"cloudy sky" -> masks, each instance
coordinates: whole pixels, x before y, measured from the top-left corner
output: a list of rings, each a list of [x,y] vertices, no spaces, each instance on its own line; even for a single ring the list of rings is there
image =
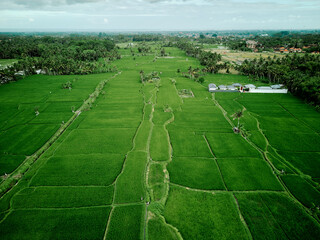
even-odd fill
[[[0,31],[9,30],[39,30],[43,31],[60,30],[118,31],[129,30],[227,30],[260,29],[320,29],[320,0],[0,0]]]

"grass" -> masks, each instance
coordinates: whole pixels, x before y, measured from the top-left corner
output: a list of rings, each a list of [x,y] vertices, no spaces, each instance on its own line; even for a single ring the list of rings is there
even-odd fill
[[[132,139],[135,133],[136,129],[128,128],[127,129],[121,128],[118,129],[114,128],[112,129],[77,129],[72,131],[66,139],[63,145],[58,148],[56,155],[88,154],[99,153],[103,154],[105,153],[124,154],[130,150],[132,146]],[[107,138],[104,136],[108,136]]]
[[[135,151],[137,152],[132,152],[128,154],[125,162],[125,166],[124,170],[118,179],[116,183],[115,202],[120,203],[139,202],[145,199],[145,188],[144,177],[145,168],[147,160],[147,154],[144,152]]]
[[[149,172],[148,181],[149,185],[154,185],[159,183],[163,183],[164,181],[164,169],[162,165],[161,164],[153,163],[151,165],[150,163],[150,168]]]
[[[314,152],[288,152],[280,151],[279,153],[290,163],[295,167],[299,169],[304,173],[313,177],[319,177],[320,175],[320,171],[319,167],[320,161],[320,153]]]
[[[109,187],[99,187],[48,187],[26,188],[21,191],[13,197],[12,202],[12,209],[41,208],[74,208],[87,206],[96,206],[109,205],[112,203],[113,191],[113,186]]]
[[[201,114],[205,113],[205,114],[214,112],[216,114],[214,115],[219,115],[220,112],[211,100],[208,100],[204,101],[185,101],[181,107],[183,112],[185,113]],[[193,114],[189,114],[191,115]]]
[[[176,157],[172,161],[168,166],[168,170],[170,174],[170,182],[174,183],[188,187],[199,189],[212,190],[225,190],[225,188],[218,168],[214,159],[210,158],[192,158],[186,157],[182,158]]]
[[[187,112],[183,111],[183,112],[174,112],[175,120],[173,124],[173,125],[177,126],[182,127],[191,131],[213,131],[226,132],[230,131],[231,128],[229,124],[225,119],[222,114],[220,110],[215,108],[209,108],[207,109],[212,111],[205,113],[201,113],[197,112],[197,108],[196,107],[193,111],[191,110]]]
[[[146,151],[148,141],[147,140],[149,136],[149,134],[151,127],[152,124],[151,123],[149,120],[144,120],[139,127],[139,129],[136,135],[135,140],[135,149],[137,150]]]
[[[279,191],[283,190],[279,182],[273,174],[271,169],[266,162],[260,159],[252,158],[243,158],[237,159],[231,158],[233,159],[218,159],[218,163],[220,167],[222,174],[224,180],[229,191],[230,190],[270,190]]]
[[[165,112],[163,108],[159,107],[158,108],[156,105],[155,110],[153,114],[153,118],[152,120],[155,125],[162,125],[172,117],[171,113],[169,112]]]
[[[159,107],[171,106],[174,109],[178,108],[182,102],[181,98],[177,95],[177,91],[174,86],[168,78],[166,78],[161,80],[162,85],[161,87],[161,91],[159,91],[157,98],[157,102]]]
[[[171,228],[162,221],[159,217],[155,216],[154,216],[149,220],[148,221],[148,239],[153,240],[171,240],[178,239],[176,234],[172,228]]]
[[[44,110],[44,112],[54,113],[59,112],[57,113],[66,112],[72,112],[72,107],[74,107],[76,111],[80,106],[81,106],[83,102],[79,102],[75,101],[76,102],[57,102],[47,103],[47,107]]]
[[[218,101],[219,105],[223,107],[223,109],[229,114],[227,115],[232,115],[234,113],[243,109],[243,106],[241,105],[237,102],[233,100],[227,99],[221,99],[221,100],[219,99]],[[228,94],[230,93],[226,93],[224,94]]]
[[[162,183],[154,185],[151,188],[151,197],[152,201],[159,201],[164,197],[166,197],[166,190],[167,188],[166,184]]]
[[[90,155],[82,155],[56,156],[49,159],[47,163],[42,166],[32,180],[31,185],[34,186],[76,186],[91,185],[106,186],[111,184],[115,180],[116,176],[120,173],[124,159],[124,155],[114,154],[92,154]]]
[[[25,157],[24,155],[0,155],[0,175],[4,175],[6,173],[10,173],[19,165],[24,161]]]
[[[183,239],[213,239],[211,238],[220,239],[248,239],[246,232],[237,212],[236,205],[233,199],[232,195],[226,193],[214,194],[202,192],[189,191],[178,187],[170,186],[169,196],[164,211],[164,215],[168,223],[178,228],[181,234]]]
[[[72,116],[73,114],[70,109],[70,111],[68,112],[45,112],[40,114],[34,118],[29,122],[32,124],[48,124],[63,123],[67,122]]]
[[[125,239],[141,239],[141,231],[143,223],[144,211],[144,206],[140,205],[130,205],[132,206],[115,207],[112,213],[110,223],[108,230],[106,239],[110,240],[114,239],[118,240]]]
[[[219,158],[244,157],[259,157],[260,155],[258,151],[247,143],[241,136],[233,133],[207,133],[206,136],[210,145],[215,156]]]
[[[192,132],[185,132],[181,131],[169,130],[170,139],[173,147],[173,156],[178,157],[212,157],[211,153],[204,138],[200,135],[196,135]],[[188,146],[187,148],[185,147]]]
[[[282,171],[282,170],[286,172],[287,173],[294,173],[294,170],[290,167],[274,152],[275,153],[271,152],[270,154],[270,148],[268,148],[268,152],[269,151],[266,155],[268,159],[277,170]]]
[[[247,224],[254,239],[278,239],[317,239],[320,233],[320,229],[314,219],[307,214],[304,210],[285,194],[273,193],[237,193],[236,197],[238,200],[241,212]]]
[[[0,86],[0,133],[2,130],[0,141],[0,155],[4,154],[17,155],[32,155],[56,132],[62,121],[67,122],[73,114],[71,107],[77,110],[83,102],[94,89],[99,82],[111,76],[111,74],[98,74],[87,76],[54,76],[38,75],[30,76],[18,81]],[[4,166],[3,171],[8,171],[12,172],[22,161],[15,161],[16,157],[12,157],[9,163],[10,167],[8,168]],[[70,91],[65,89],[61,89],[61,84],[67,81],[73,82],[73,89]],[[40,114],[36,117],[35,110],[37,108]],[[29,143],[32,139],[32,144]]]
[[[150,145],[150,154],[152,159],[156,161],[164,161],[169,159],[169,146],[167,134],[163,126],[154,126],[152,131],[152,135]]]
[[[49,239],[102,239],[103,237],[106,224],[111,208],[109,207],[99,207],[97,208],[71,209],[51,210],[15,210],[11,212],[4,222],[0,226],[1,236],[5,239],[35,239],[33,240]]]
[[[250,131],[249,133],[249,137],[248,137],[252,143],[253,143],[262,150],[265,151],[267,150],[267,141],[264,135],[259,131]]]
[[[291,175],[286,175],[281,177],[285,184],[288,188],[291,193],[304,205],[309,208],[314,208],[312,207],[320,206],[320,192],[318,191],[311,185],[309,183],[299,176]]]
[[[261,129],[267,130],[270,131],[286,131],[311,133],[313,131],[312,130],[293,117],[280,118],[272,117],[260,117],[259,120]]]
[[[116,128],[132,128],[136,129],[139,125],[141,121],[141,116],[139,117],[128,117],[128,116],[125,112],[121,114],[123,117],[112,115],[113,116],[102,114],[89,114],[85,120],[81,123],[80,128],[83,129],[95,129]]]
[[[29,124],[31,125],[22,125],[9,129],[2,134],[0,140],[0,150],[1,154],[6,153],[18,155],[31,155],[38,149],[58,130],[59,126],[57,125],[46,125],[42,124],[36,125]],[[29,144],[29,139],[32,139],[32,144]],[[16,137],[19,136],[19,138]]]
[[[301,152],[320,152],[320,138],[318,134],[314,133],[304,133],[285,131],[265,131],[265,134],[269,141],[272,146],[278,150],[282,151]]]

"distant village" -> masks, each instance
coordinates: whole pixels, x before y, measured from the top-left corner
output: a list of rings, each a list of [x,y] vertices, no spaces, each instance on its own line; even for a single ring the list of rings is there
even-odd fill
[[[213,83],[209,83],[208,88],[209,92],[240,92],[259,93],[281,93],[286,94],[289,90],[285,88],[283,84],[277,84],[269,86],[263,86],[257,87],[253,84],[249,84],[243,85],[239,83],[235,83],[231,85],[221,85],[217,86],[217,85]]]
[[[292,48],[281,47],[277,47],[273,48],[274,52],[281,53],[303,53],[307,52],[305,50],[310,48],[314,46],[305,46],[301,48],[290,47]],[[246,47],[251,49],[256,52],[258,52],[257,46],[260,44],[256,41],[252,40],[247,40],[246,43]],[[316,52],[312,52],[312,53],[319,54],[319,51],[314,51]]]
[[[252,50],[254,52],[259,52],[264,49],[263,43],[259,42],[259,40],[254,40],[251,38],[258,37],[272,37],[272,32],[271,34],[254,32],[255,33],[245,32],[231,32],[233,31],[227,32],[217,32],[216,33],[212,32],[203,33],[199,32],[180,32],[176,33],[177,36],[182,37],[187,37],[191,39],[198,40],[206,40],[203,42],[208,43],[211,41],[213,43],[226,43],[239,40],[243,42],[245,47]],[[279,45],[271,47],[266,51],[272,51],[272,50],[276,53],[306,53],[306,52],[315,54],[319,54],[319,44],[312,43],[306,44],[303,46],[300,45],[299,47],[288,46],[283,43]]]

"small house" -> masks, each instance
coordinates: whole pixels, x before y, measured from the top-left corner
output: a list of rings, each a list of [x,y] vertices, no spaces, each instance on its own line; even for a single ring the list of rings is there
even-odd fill
[[[227,87],[224,85],[219,85],[219,90],[227,90]]]
[[[25,74],[25,72],[23,71],[19,71],[17,72],[13,75],[20,76],[24,76]]]
[[[45,70],[40,69],[36,69],[38,70],[35,70],[36,74],[46,74]]]
[[[211,92],[215,92],[213,91],[217,90],[217,86],[215,84],[211,83],[210,83],[208,87],[210,93]]]
[[[239,83],[235,83],[231,85],[238,88],[239,88],[243,86]]]
[[[246,47],[251,49],[255,49],[258,43],[258,42],[252,40],[248,40],[247,42],[246,40]]]
[[[273,84],[274,88],[271,86],[272,87],[267,86],[263,86],[256,88],[258,89],[252,89],[248,91],[251,93],[281,93],[286,94],[288,91],[288,89],[286,89],[280,88],[283,86],[279,84],[280,85],[274,85]]]
[[[271,85],[271,88],[274,89],[281,89],[283,86],[283,84],[277,84],[275,85]]]
[[[231,90],[234,91],[238,89],[232,85],[228,85],[227,88],[229,90]]]
[[[272,88],[268,86],[261,86],[256,89],[267,90],[272,90]]]
[[[256,86],[252,84],[248,84],[243,87],[246,89],[250,89],[248,90],[252,89],[255,89],[256,87]]]

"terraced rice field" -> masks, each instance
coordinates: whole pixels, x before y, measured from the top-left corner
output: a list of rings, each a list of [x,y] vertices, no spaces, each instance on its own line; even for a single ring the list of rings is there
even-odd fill
[[[155,58],[155,53],[160,51],[159,46],[153,45],[153,53],[146,56],[130,56],[130,49],[121,49],[122,59],[113,62],[119,68],[119,73],[82,76],[35,76],[0,87],[0,151],[0,169],[3,176],[1,187],[7,180],[4,173],[13,174],[17,179],[17,184],[0,198],[0,239],[222,239],[316,239],[320,236],[319,213],[320,195],[319,191],[320,173],[320,114],[290,95],[269,94],[208,93],[206,86],[209,82],[230,84],[234,82],[249,83],[247,77],[230,75],[209,75],[203,85],[183,77],[176,72],[178,68],[185,72],[189,66],[200,66],[197,60],[189,57],[176,48],[165,48],[172,58]],[[62,121],[67,122],[74,114],[71,110],[72,105],[77,110],[94,90],[98,83],[107,80],[106,84],[91,107],[77,115],[47,150],[21,175],[14,175],[24,164],[25,158],[32,155],[61,127]],[[245,109],[244,116],[240,121],[248,133],[244,136],[232,132],[236,122],[231,116],[236,110]],[[139,73],[142,69],[145,73],[159,71],[161,79],[141,84]],[[61,89],[61,83],[76,79],[72,90]],[[194,95],[186,98],[179,95],[179,89],[190,89]],[[37,104],[40,114],[36,116],[33,109]]]

